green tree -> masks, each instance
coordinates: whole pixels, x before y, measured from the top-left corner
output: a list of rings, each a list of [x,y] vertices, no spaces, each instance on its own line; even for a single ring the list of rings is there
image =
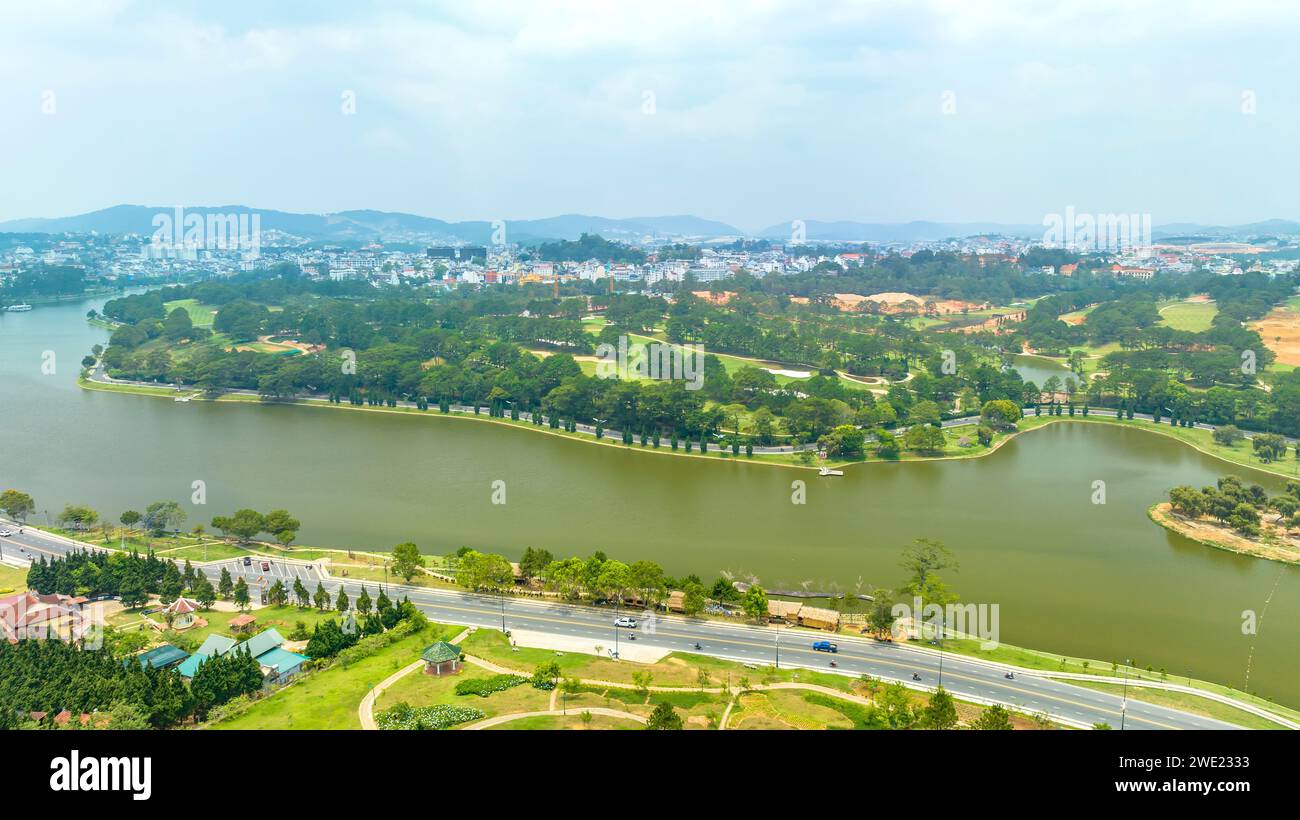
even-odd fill
[[[513,587],[514,581],[513,568],[504,556],[471,550],[461,557],[459,579],[462,584],[471,589],[501,592]]]
[[[25,522],[27,517],[36,508],[31,496],[15,489],[9,489],[0,494],[0,510],[4,511],[6,515],[12,519]]]
[[[958,719],[954,700],[941,685],[936,691],[932,693],[927,704],[922,710],[920,724],[922,728],[936,730],[956,729]]]
[[[956,595],[949,591],[937,574],[942,571],[949,569],[957,570],[958,565],[948,548],[939,542],[928,539],[918,539],[903,553],[902,566],[908,573],[908,580],[903,589],[911,596],[921,598],[923,602],[945,605],[956,600]]]
[[[201,607],[206,610],[211,608],[217,599],[217,592],[212,583],[206,576],[200,575],[195,583],[194,594]]]
[[[233,599],[239,609],[242,611],[247,609],[250,603],[250,592],[247,584],[242,576],[235,584],[233,594]]]
[[[318,582],[318,586],[314,596],[314,602],[315,606],[319,611],[324,612],[331,608],[332,598],[330,594],[325,589],[322,582]]]
[[[1010,718],[1010,713],[1004,706],[996,704],[984,710],[970,725],[975,730],[1012,730],[1013,728]]]
[[[419,551],[417,545],[411,542],[405,542],[395,545],[392,554],[392,567],[395,573],[404,579],[408,584],[421,568],[425,566],[425,558]]]
[[[160,536],[166,531],[179,529],[187,517],[176,501],[159,501],[151,504],[147,507],[142,520],[145,527],[155,536]]]
[[[742,611],[751,619],[755,621],[761,621],[766,619],[769,611],[768,602],[768,595],[762,587],[757,585],[751,585],[742,596],[741,603]]]
[[[211,525],[225,534],[236,536],[241,543],[246,543],[266,528],[266,518],[254,510],[245,508],[238,510],[231,516],[217,516],[212,519]]]
[[[646,730],[681,730],[683,726],[683,721],[669,702],[660,702],[655,707],[647,721]]]
[[[273,606],[283,606],[288,602],[289,592],[282,580],[277,579],[268,592],[268,603]]]
[[[222,598],[228,598],[233,594],[234,582],[228,568],[222,566],[217,589]]]
[[[306,608],[310,603],[310,596],[309,592],[303,583],[300,578],[295,578],[293,589],[294,598],[300,608]]]

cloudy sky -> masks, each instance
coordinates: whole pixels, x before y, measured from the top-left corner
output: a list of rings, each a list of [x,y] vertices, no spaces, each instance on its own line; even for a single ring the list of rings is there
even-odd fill
[[[1056,2],[723,0],[520,0],[431,3],[232,2],[43,0],[0,6],[0,147],[4,182],[0,219],[74,214],[116,204],[240,204],[307,212],[368,208],[405,211],[448,219],[518,219],[576,212],[616,217],[691,213],[751,230],[797,218],[896,222],[917,219],[1034,223],[1070,205],[1083,212],[1150,212],[1156,224],[1184,221],[1223,223],[1300,217],[1297,161],[1300,3],[1090,0]]]

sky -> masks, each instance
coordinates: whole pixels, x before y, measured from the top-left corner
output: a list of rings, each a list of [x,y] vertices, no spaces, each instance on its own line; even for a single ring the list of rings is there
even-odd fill
[[[1300,122],[1299,2],[1104,0],[1021,2],[990,0],[745,0],[480,0],[444,3],[43,0],[0,4],[0,219],[64,216],[124,203],[156,206],[236,204],[312,213],[368,208],[460,220],[527,219],[570,213],[623,217],[690,213],[752,230],[795,219],[901,222],[917,219],[1034,224],[1071,206],[1081,213],[1150,213],[1154,223],[1236,224],[1270,218],[1300,219],[1300,164],[1293,160]]]

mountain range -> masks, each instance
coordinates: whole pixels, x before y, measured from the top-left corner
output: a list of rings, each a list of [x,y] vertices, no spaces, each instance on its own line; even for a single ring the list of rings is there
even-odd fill
[[[763,238],[787,242],[800,235],[808,241],[887,242],[911,242],[985,235],[1032,238],[1042,237],[1045,228],[1040,224],[915,221],[903,223],[875,223],[809,220],[774,225],[752,234],[723,222],[687,215],[637,217],[620,219],[578,214],[568,214],[540,219],[505,221],[506,241],[527,244],[556,239],[577,240],[584,232],[624,241],[651,238],[700,241]],[[371,210],[352,210],[326,214],[306,214],[231,205],[187,207],[184,213],[257,214],[263,231],[279,231],[312,241],[365,242],[369,241],[486,244],[492,241],[496,225],[488,220],[453,222],[406,213]],[[50,233],[153,234],[155,215],[175,212],[172,207],[120,205],[74,216],[50,218],[26,218],[0,222],[0,233]],[[1153,227],[1153,238],[1194,237],[1219,239],[1300,236],[1300,222],[1276,219],[1234,226],[1175,223]]]

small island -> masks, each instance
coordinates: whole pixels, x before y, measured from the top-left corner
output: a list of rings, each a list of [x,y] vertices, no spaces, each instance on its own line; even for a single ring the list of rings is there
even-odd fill
[[[1174,487],[1169,492],[1169,501],[1152,506],[1148,512],[1153,521],[1172,531],[1208,546],[1290,564],[1300,564],[1300,483],[1288,482],[1284,493],[1270,497],[1260,484],[1247,485],[1235,476],[1223,476],[1215,486],[1198,490],[1189,486]]]

